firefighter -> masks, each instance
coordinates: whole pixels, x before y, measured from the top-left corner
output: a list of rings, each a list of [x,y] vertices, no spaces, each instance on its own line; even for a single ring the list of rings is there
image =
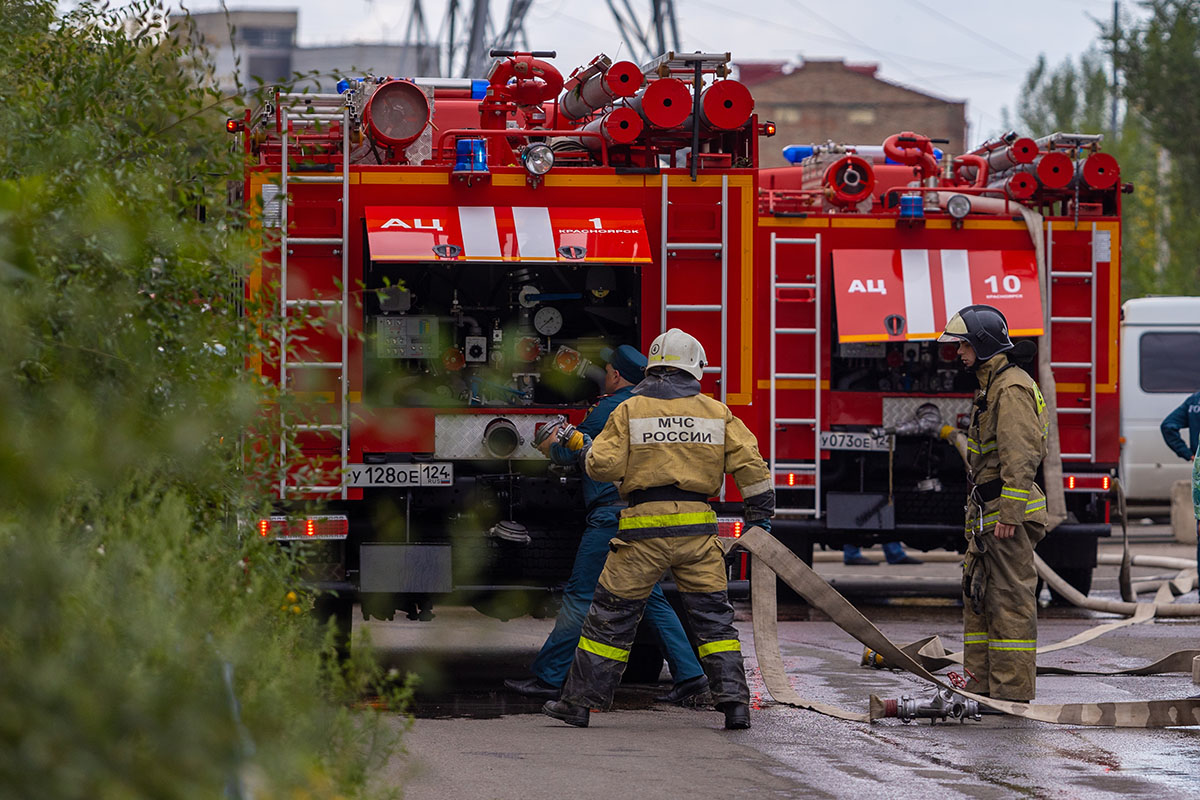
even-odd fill
[[[553,630],[532,665],[533,678],[503,681],[505,687],[522,695],[557,700],[570,667],[584,618],[588,610],[609,549],[608,543],[617,533],[619,510],[625,506],[613,484],[584,477],[583,490],[587,511],[587,527],[581,539],[570,578],[564,590],[562,605]],[[655,700],[679,704],[708,690],[708,683],[679,619],[657,583],[646,604],[646,615],[661,644],[676,685],[668,692]],[[615,408],[632,396],[633,387],[643,379],[647,358],[632,346],[622,345],[613,350],[607,348],[600,353],[605,363],[605,393],[589,411],[577,430],[590,436],[598,435]],[[578,456],[548,436],[538,447],[556,464],[576,465]]]
[[[1004,315],[989,305],[971,305],[960,310],[949,322],[939,341],[958,343],[958,353],[965,368],[976,375],[978,383],[968,437],[968,474],[971,484],[967,505],[966,535],[969,543],[963,569],[964,613],[964,665],[972,679],[967,690],[999,699],[1029,703],[1035,696],[1036,648],[1036,570],[1032,559],[1035,546],[1044,537],[1047,522],[1046,497],[1034,477],[1047,451],[1048,416],[1042,394],[1033,379],[1005,355],[1013,349]]]
[[[718,542],[716,517],[706,500],[720,491],[726,472],[733,475],[743,498],[746,522],[769,528],[775,498],[769,471],[749,430],[724,404],[700,394],[700,378],[706,362],[704,350],[695,338],[674,327],[654,340],[649,351],[646,377],[634,390],[634,396],[617,407],[595,441],[576,435],[570,446],[586,448],[585,469],[592,480],[616,482],[629,507],[624,509],[590,608],[560,700],[546,702],[543,712],[576,727],[587,727],[590,708],[608,708],[625,667],[639,619],[652,588],[667,568],[671,569],[699,644],[698,651],[716,707],[724,713],[726,729],[749,729],[748,690],[739,640],[728,595],[723,551]]]

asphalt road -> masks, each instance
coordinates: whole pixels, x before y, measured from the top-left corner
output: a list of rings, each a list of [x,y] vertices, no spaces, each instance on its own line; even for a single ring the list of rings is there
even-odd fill
[[[404,749],[391,760],[379,779],[404,790],[406,798],[552,799],[780,797],[1010,798],[1200,797],[1200,729],[1118,730],[1050,725],[988,715],[980,722],[929,725],[886,720],[871,724],[846,722],[774,703],[763,687],[757,669],[747,607],[739,607],[739,624],[754,701],[752,730],[724,732],[720,713],[710,709],[683,709],[653,704],[652,696],[663,687],[627,686],[619,690],[614,711],[593,714],[588,729],[574,729],[536,713],[540,704],[508,694],[500,686],[505,677],[522,676],[553,621],[525,618],[504,623],[461,608],[440,608],[433,623],[375,622],[365,626],[387,662],[422,675],[423,687]],[[793,684],[801,695],[865,712],[868,695],[926,697],[931,693],[923,682],[908,675],[859,667],[862,647],[827,620],[802,613],[807,618],[780,622],[781,649]],[[1120,629],[1082,646],[1043,656],[1043,663],[1116,669],[1139,665],[1176,650],[1200,647],[1200,620],[1150,622]],[[1042,676],[1038,683],[1038,702],[1126,700],[1188,696],[1200,691],[1187,675],[1118,678]],[[960,612],[945,600],[906,599],[890,605],[859,605],[893,640],[904,643],[935,632],[953,649],[961,642]],[[1040,613],[1039,642],[1054,642],[1115,617],[1056,607]],[[954,564],[849,568],[824,561],[817,568],[830,578],[899,575],[903,571],[933,580],[954,578]],[[1181,556],[1194,555],[1194,548],[1164,543],[1150,531],[1136,551]],[[1115,569],[1100,569],[1093,594],[1115,598]],[[1135,577],[1163,574],[1161,569],[1136,568]],[[1179,599],[1197,602],[1196,592]]]

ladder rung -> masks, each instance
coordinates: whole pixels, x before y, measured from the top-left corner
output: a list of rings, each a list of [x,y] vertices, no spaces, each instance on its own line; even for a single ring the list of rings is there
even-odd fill
[[[279,93],[279,98],[285,100],[296,100],[306,103],[314,101],[327,101],[334,100],[343,105],[347,95],[336,93],[314,93],[292,92]]]
[[[776,517],[784,518],[802,516],[816,516],[816,510],[812,508],[798,508],[776,507],[775,512]],[[786,488],[806,489],[810,491],[814,489],[811,485],[804,487],[788,487]]]
[[[340,491],[344,488],[340,485],[332,486],[309,486],[287,485],[285,491],[304,493],[331,493]]]
[[[1090,362],[1051,362],[1051,368],[1072,368],[1091,369],[1094,365]]]
[[[710,312],[723,310],[723,306],[719,304],[668,304],[665,309],[669,312],[673,311],[686,312]]]
[[[289,111],[286,118],[292,121],[339,121],[343,119],[343,114],[339,113],[323,111],[314,111],[310,112],[300,111]]]
[[[1075,278],[1081,278],[1090,280],[1093,276],[1093,272],[1052,270],[1050,274],[1052,277]]]
[[[320,183],[324,184],[343,183],[343,178],[340,174],[330,175],[293,174],[289,172],[288,179],[288,183]]]
[[[775,333],[777,335],[783,334],[794,335],[812,335],[816,333],[816,328],[776,328]]]
[[[1051,323],[1090,323],[1093,321],[1091,317],[1081,317],[1063,316],[1057,317],[1051,316]]]
[[[817,239],[813,238],[777,238],[774,240],[776,244],[817,244]]]
[[[777,282],[775,285],[775,289],[816,289],[816,283]]]
[[[344,241],[342,237],[300,237],[284,236],[283,241],[290,245],[341,245]]]
[[[339,431],[343,430],[344,426],[340,424],[332,423],[326,424],[304,423],[300,423],[288,426],[295,430],[315,432],[326,431]]]
[[[723,367],[719,366],[709,366],[703,368],[702,372],[706,374],[720,374],[724,372]]]
[[[1062,453],[1060,458],[1067,459],[1077,459],[1092,460],[1093,458],[1092,453]]]
[[[775,464],[776,471],[781,469],[789,471],[805,471],[814,472],[816,468],[816,463],[808,461],[780,461]]]
[[[712,243],[690,242],[688,243],[669,243],[666,245],[667,249],[671,249],[688,251],[709,250],[714,250],[719,251],[725,248],[721,242]]]
[[[1064,414],[1076,414],[1083,415],[1085,414],[1090,415],[1094,410],[1090,408],[1059,408],[1057,413]]]
[[[285,361],[284,366],[289,369],[303,368],[320,369],[341,369],[344,363],[340,361],[332,362],[305,362]]]
[[[327,307],[338,306],[342,305],[343,300],[337,299],[289,299],[286,304],[290,307],[317,306]]]
[[[815,373],[776,373],[775,377],[778,379],[786,379],[815,380],[816,376]]]
[[[787,424],[808,425],[812,425],[816,424],[816,420],[813,418],[776,418],[776,424]]]

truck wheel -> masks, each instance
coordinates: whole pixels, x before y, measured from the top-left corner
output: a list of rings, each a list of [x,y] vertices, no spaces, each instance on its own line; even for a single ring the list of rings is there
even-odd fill
[[[658,645],[654,642],[635,642],[630,652],[629,660],[622,678],[623,683],[651,684],[658,683],[663,668],[664,660]]]

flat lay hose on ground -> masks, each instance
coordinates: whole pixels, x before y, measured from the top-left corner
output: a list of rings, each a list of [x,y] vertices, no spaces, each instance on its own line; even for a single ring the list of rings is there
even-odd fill
[[[751,588],[756,653],[766,687],[776,701],[849,720],[867,721],[885,717],[883,702],[872,695],[868,714],[850,712],[827,704],[800,698],[789,683],[779,647],[775,604],[775,575],[862,644],[879,654],[889,666],[904,670],[987,707],[1010,715],[1051,723],[1095,726],[1140,728],[1200,725],[1200,699],[1058,704],[1024,704],[992,699],[958,690],[935,675],[912,654],[891,641],[838,592],[779,541],[760,528],[752,525],[734,544],[746,548],[753,556]],[[1161,616],[1186,616],[1190,614],[1161,614],[1163,609],[1183,609],[1185,604],[1121,604],[1153,606]],[[1068,586],[1042,563],[1038,572]],[[1157,663],[1172,659],[1191,663],[1187,655],[1177,653]],[[1140,612],[1144,618],[1150,611],[1136,608],[1118,613]],[[1136,670],[1116,674],[1150,674]],[[1186,604],[1197,609],[1193,614],[1200,613],[1200,604]]]

